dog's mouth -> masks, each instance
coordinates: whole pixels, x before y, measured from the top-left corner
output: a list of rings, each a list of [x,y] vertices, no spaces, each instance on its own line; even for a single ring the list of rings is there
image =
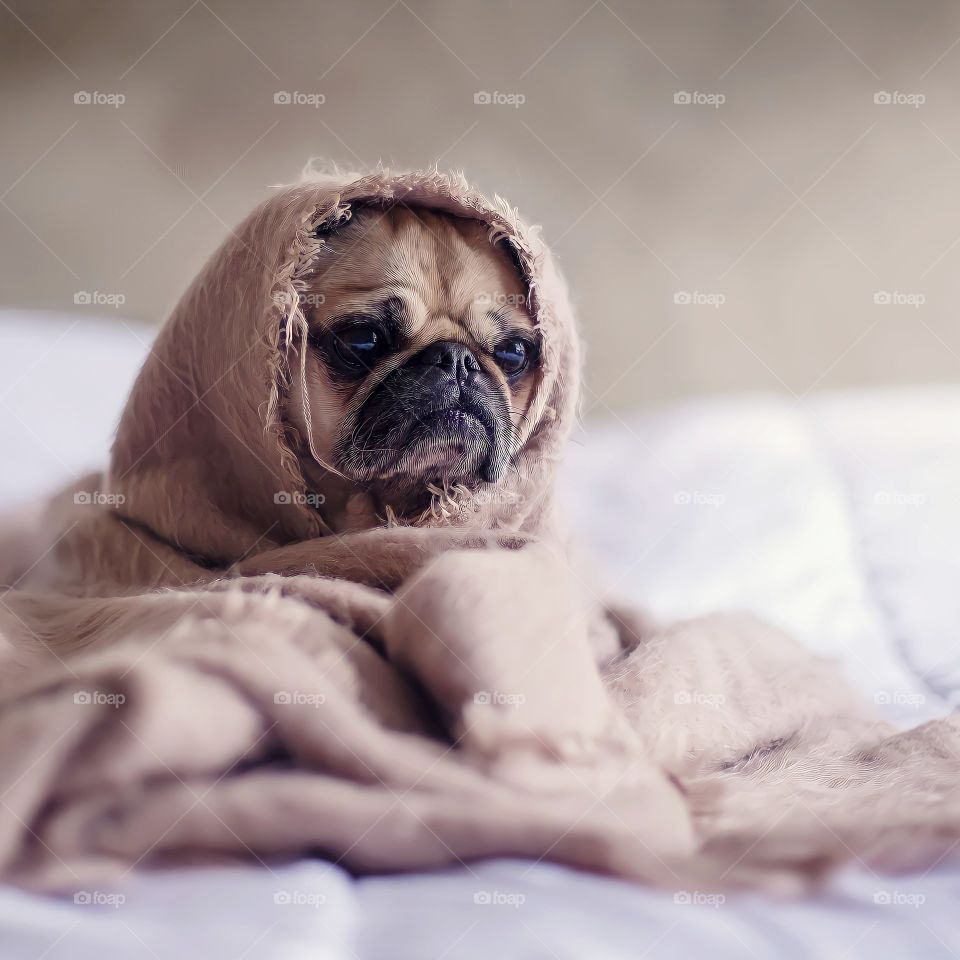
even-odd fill
[[[487,407],[470,394],[461,391],[459,398],[453,402],[438,401],[426,404],[419,413],[414,413],[410,425],[412,434],[418,433],[418,428],[449,434],[452,440],[457,440],[462,431],[472,431],[479,425],[491,440],[497,428],[497,424]]]
[[[457,408],[450,408],[430,414],[424,419],[423,423],[445,429],[455,428],[463,426],[469,421],[475,421],[482,424],[479,418],[465,410]]]
[[[428,398],[408,396],[387,389],[375,391],[359,411],[354,429],[341,445],[341,467],[352,479],[388,489],[391,494],[432,484],[442,487],[455,484],[474,486],[481,482],[496,482],[506,466],[506,449],[510,428],[508,415],[490,409],[489,401],[468,390],[444,391],[440,395]]]
[[[477,472],[478,465],[487,459],[492,443],[492,427],[473,410],[458,406],[428,412],[410,424],[409,444],[410,454],[425,472],[423,479],[441,484],[451,481],[460,481]]]

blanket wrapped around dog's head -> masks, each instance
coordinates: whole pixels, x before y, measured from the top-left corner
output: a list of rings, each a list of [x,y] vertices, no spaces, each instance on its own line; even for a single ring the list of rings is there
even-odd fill
[[[279,192],[250,215],[207,264],[161,332],[136,383],[119,426],[106,484],[114,498],[123,500],[115,512],[135,528],[219,568],[275,546],[318,537],[329,531],[317,490],[306,487],[301,461],[310,446],[291,424],[292,389],[304,374],[302,345],[308,334],[303,303],[307,291],[322,290],[323,248],[333,234],[348,226],[355,210],[399,205],[481,222],[491,242],[504,250],[521,273],[541,346],[535,386],[512,439],[511,463],[497,483],[462,502],[440,503],[444,523],[537,532],[551,522],[553,474],[575,416],[579,383],[578,339],[566,289],[546,247],[505,201],[487,201],[461,178],[432,172],[391,175],[383,171],[357,179],[323,176]]]
[[[769,626],[746,617],[716,616],[663,629],[599,603],[567,559],[553,496],[554,474],[575,414],[579,373],[578,339],[565,288],[547,251],[506,203],[487,201],[458,176],[379,173],[314,179],[277,192],[244,222],[204,268],[155,342],[123,414],[101,498],[59,510],[57,590],[4,592],[0,615],[0,795],[9,815],[0,821],[0,876],[27,885],[65,891],[124,877],[133,867],[238,858],[262,862],[319,853],[358,871],[415,869],[498,855],[543,858],[679,889],[754,884],[797,886],[851,856],[885,867],[928,862],[960,836],[960,788],[955,777],[958,725],[947,720],[898,737],[877,721],[827,665]],[[439,490],[438,510],[407,524],[385,515],[365,531],[333,532],[306,474],[312,447],[295,425],[298,378],[304,377],[305,296],[322,282],[323,248],[358,210],[397,205],[478,221],[520,274],[542,352],[535,382],[515,422],[510,467],[492,485],[495,496]]]

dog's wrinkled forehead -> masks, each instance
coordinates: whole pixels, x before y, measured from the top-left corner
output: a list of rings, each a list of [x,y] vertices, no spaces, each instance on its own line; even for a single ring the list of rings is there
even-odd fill
[[[322,326],[332,325],[344,316],[389,314],[398,331],[412,346],[441,338],[457,339],[488,350],[509,331],[533,329],[525,283],[505,246],[490,243],[486,224],[416,207],[355,207],[350,220],[329,235],[306,299],[311,308],[311,324]]]

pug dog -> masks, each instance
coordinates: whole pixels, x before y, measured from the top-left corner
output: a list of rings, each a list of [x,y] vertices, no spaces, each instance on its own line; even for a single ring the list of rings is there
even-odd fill
[[[364,529],[391,517],[408,522],[423,514],[435,495],[454,489],[468,492],[498,481],[510,467],[515,434],[531,394],[540,357],[538,334],[526,303],[526,287],[507,249],[491,242],[484,224],[431,211],[396,207],[355,209],[350,222],[329,236],[302,302],[309,332],[293,366],[304,374],[293,379],[288,415],[297,433],[300,458],[309,487],[323,497],[325,521],[338,533]]]
[[[520,434],[539,380],[543,343],[529,307],[523,271],[506,242],[494,242],[485,223],[420,207],[354,203],[349,220],[330,229],[300,293],[302,319],[284,343],[288,376],[282,401],[285,441],[296,459],[322,534],[307,540],[271,542],[274,526],[257,527],[227,490],[228,520],[217,519],[214,509],[198,509],[209,471],[203,455],[217,458],[217,431],[234,437],[227,411],[197,422],[213,431],[209,447],[189,456],[176,454],[177,445],[194,443],[189,413],[205,414],[207,397],[216,398],[215,382],[196,399],[185,391],[182,408],[144,435],[144,425],[163,412],[186,381],[174,360],[148,358],[121,423],[110,475],[85,476],[43,507],[44,521],[31,527],[29,549],[16,546],[7,582],[19,582],[31,570],[37,585],[82,584],[95,591],[107,583],[172,586],[210,582],[229,570],[231,575],[323,573],[391,589],[428,557],[451,547],[524,546],[532,532],[472,530],[470,499],[519,468]],[[241,551],[206,543],[207,527],[219,534],[218,523],[236,523],[250,545]],[[83,491],[112,489],[119,481],[123,501],[93,512],[77,499]],[[52,568],[40,577],[41,559],[50,555]],[[188,324],[169,334],[190,337],[193,328]],[[451,507],[466,524],[449,523]],[[118,468],[116,449],[128,457]],[[276,505],[277,489],[266,488]]]

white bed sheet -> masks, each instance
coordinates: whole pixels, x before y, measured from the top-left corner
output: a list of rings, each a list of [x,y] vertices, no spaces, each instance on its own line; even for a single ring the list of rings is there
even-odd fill
[[[562,485],[573,523],[617,593],[669,617],[725,608],[747,608],[768,617],[840,662],[850,678],[897,722],[908,726],[956,707],[960,693],[958,555],[960,532],[960,388],[944,387],[827,395],[802,405],[764,396],[690,402],[663,411],[591,422],[569,454]],[[946,958],[960,954],[960,867],[947,861],[925,874],[890,878],[850,868],[818,898],[780,903],[749,895],[708,902],[695,891],[665,894],[544,864],[498,861],[421,875],[352,880],[343,870],[315,860],[283,867],[179,871],[139,876],[123,890],[122,904],[102,903],[104,891],[86,891],[92,903],[37,897],[0,887],[0,956],[14,960],[109,958],[334,958],[348,960],[567,958],[795,957]],[[149,330],[112,322],[0,311],[0,449],[13,452],[0,472],[0,506],[35,497],[101,463],[125,393],[150,340]]]

